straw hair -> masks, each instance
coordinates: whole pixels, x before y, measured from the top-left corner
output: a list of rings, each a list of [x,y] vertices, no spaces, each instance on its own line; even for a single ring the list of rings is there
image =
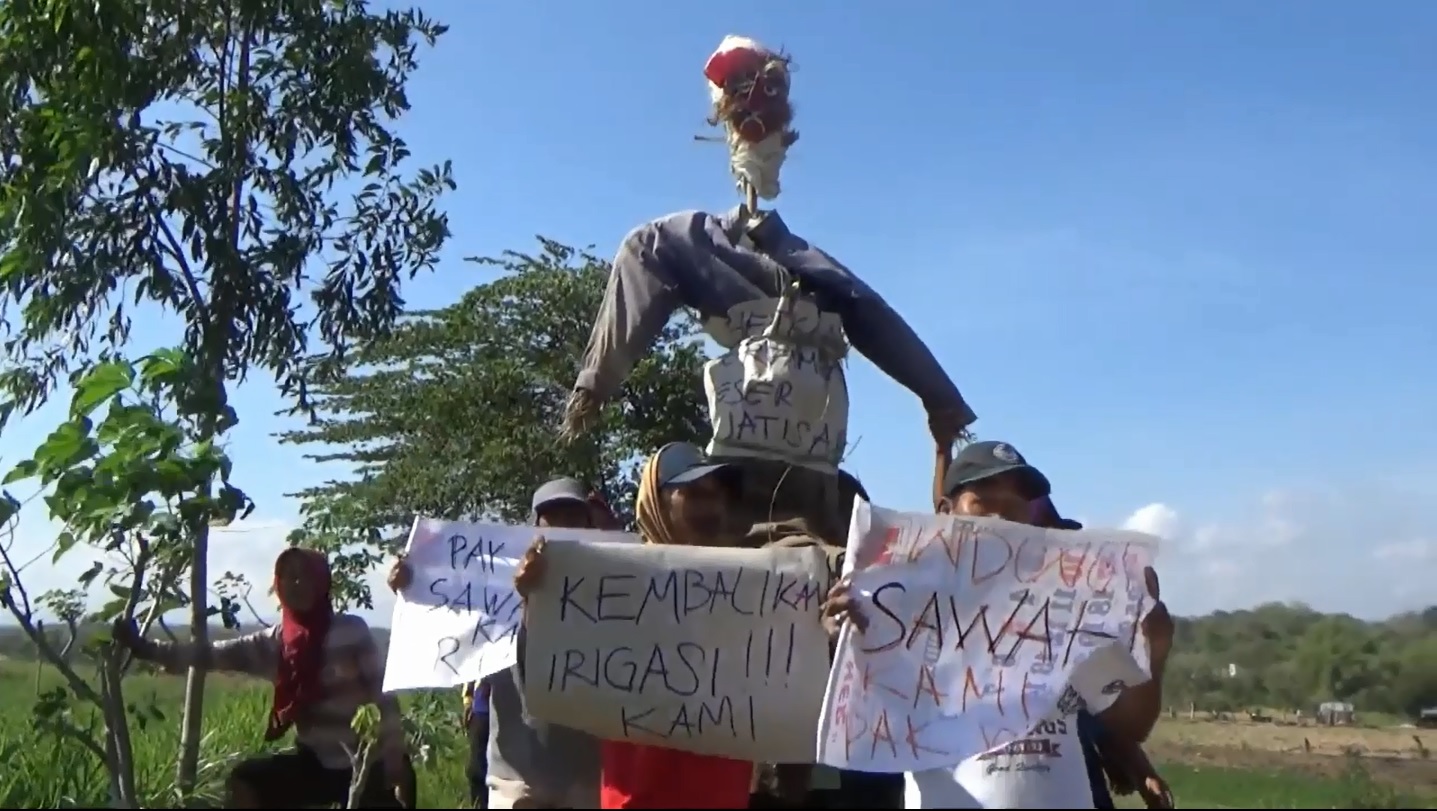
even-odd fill
[[[654,453],[647,461],[642,472],[636,503],[636,520],[640,536],[644,543],[663,544],[672,544],[679,543],[679,534],[661,500],[661,485],[659,479],[658,453]]]

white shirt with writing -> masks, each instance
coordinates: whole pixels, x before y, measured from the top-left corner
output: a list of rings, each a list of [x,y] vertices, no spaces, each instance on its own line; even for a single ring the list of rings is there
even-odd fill
[[[1075,711],[1079,702],[1095,715],[1110,707],[1124,688],[1147,681],[1149,677],[1127,650],[1115,644],[1096,651],[1074,670],[1060,705],[1061,717],[1038,724],[1030,733],[995,750],[968,759],[951,769],[935,769],[905,774],[905,809],[1093,809],[1095,805],[1080,741]]]

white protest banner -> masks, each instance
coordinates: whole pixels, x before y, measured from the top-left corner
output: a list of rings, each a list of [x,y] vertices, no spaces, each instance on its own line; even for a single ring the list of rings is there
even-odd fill
[[[814,755],[814,735],[829,665],[828,642],[820,621],[820,607],[829,575],[825,556],[819,547],[744,549],[679,546],[565,543],[548,545],[545,581],[530,597],[524,687],[527,708],[533,716],[611,740],[622,740],[744,760],[811,763]]]
[[[522,618],[522,602],[513,587],[514,570],[537,536],[556,540],[601,540],[635,543],[638,537],[628,533],[527,526],[506,526],[419,518],[411,531],[405,559],[412,572],[411,584],[399,593],[393,615],[383,690],[452,687],[477,680],[513,665],[516,660],[516,634]]]
[[[850,582],[869,624],[863,634],[848,626],[841,634],[819,724],[819,762],[837,767],[891,773],[950,767],[965,759],[1023,739],[1039,725],[1075,710],[1070,684],[1085,672],[1086,684],[1131,652],[1141,668],[1147,668],[1146,647],[1139,643],[1138,624],[1150,606],[1143,572],[1157,556],[1158,539],[1141,533],[1114,530],[1050,531],[997,520],[901,513],[857,503],[852,522],[846,563],[857,567]]]

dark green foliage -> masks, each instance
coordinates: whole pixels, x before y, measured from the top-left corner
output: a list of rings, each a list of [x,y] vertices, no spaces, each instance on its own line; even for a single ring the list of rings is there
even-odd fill
[[[167,531],[171,558],[143,551],[107,584],[132,609],[146,569],[152,563],[184,574],[193,639],[204,644],[209,616],[208,528],[248,508],[217,448],[240,417],[228,404],[228,386],[256,367],[274,375],[282,392],[303,409],[311,377],[342,361],[350,347],[386,333],[402,310],[401,282],[432,266],[449,231],[436,199],[453,186],[448,163],[405,173],[409,150],[390,128],[408,108],[405,87],[420,49],[445,31],[417,10],[373,9],[363,0],[44,0],[0,2],[0,308],[5,335],[0,383],[0,426],[13,412],[31,412],[68,380],[79,388],[74,412],[17,478],[37,474],[56,489],[47,500],[52,518],[72,530],[58,542],[61,552],[80,542],[112,550],[127,543],[142,549]],[[104,747],[92,740],[89,749],[107,765],[113,805],[137,807],[116,653],[101,670],[100,693],[87,699],[105,708]],[[175,343],[174,376],[143,413],[112,408],[92,438],[88,412],[126,387],[121,360],[156,348]],[[177,787],[190,800],[198,773],[205,671],[194,667],[188,673]],[[136,314],[153,328],[139,352],[126,352]],[[6,607],[41,642],[28,606],[10,600]],[[158,522],[140,506],[165,501],[176,510],[172,521]],[[24,591],[13,562],[4,560],[12,594]],[[79,693],[84,683],[72,670],[66,677]]]
[[[1437,607],[1372,624],[1344,615],[1325,615],[1301,605],[1267,604],[1252,610],[1218,613],[1195,619],[1180,619],[1173,657],[1168,668],[1164,691],[1170,704],[1183,706],[1190,702],[1205,710],[1235,710],[1252,707],[1313,710],[1318,702],[1333,700],[1351,702],[1359,713],[1375,711],[1414,715],[1419,708],[1437,706]],[[1229,677],[1229,664],[1236,665],[1236,675]]]
[[[14,408],[32,410],[66,374],[88,361],[95,337],[101,354],[127,341],[135,306],[151,302],[180,315],[185,349],[221,378],[242,377],[253,364],[273,371],[283,390],[304,400],[306,365],[297,364],[314,332],[332,355],[385,330],[402,309],[401,280],[431,266],[449,230],[434,201],[452,184],[447,163],[404,178],[399,169],[409,150],[387,127],[409,107],[403,90],[421,42],[432,42],[445,29],[415,10],[371,13],[365,2],[262,0],[240,4],[165,0],[96,0],[84,3],[15,0],[0,5],[0,294],[11,338],[4,344],[11,362],[0,381]]]
[[[304,491],[306,523],[294,540],[343,553],[337,565],[350,575],[365,572],[385,542],[399,537],[416,515],[453,518],[474,517],[521,523],[528,518],[532,489],[549,478],[568,474],[594,484],[616,509],[630,510],[636,493],[635,464],[667,440],[705,441],[708,421],[701,393],[702,349],[687,318],[672,322],[615,399],[605,407],[596,429],[569,445],[558,441],[557,430],[610,270],[603,260],[543,239],[537,256],[508,252],[502,258],[474,260],[505,271],[500,279],[473,289],[451,307],[406,317],[392,335],[361,350],[354,358],[354,371],[325,388],[319,399],[319,425],[285,435],[283,441],[318,446],[310,458],[354,463],[356,477]],[[362,586],[351,576],[352,598],[367,601]]]

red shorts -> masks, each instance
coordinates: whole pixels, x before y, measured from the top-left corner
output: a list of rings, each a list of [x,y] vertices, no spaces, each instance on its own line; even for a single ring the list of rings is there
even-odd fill
[[[694,754],[671,749],[619,741],[604,741],[601,745],[602,771],[600,807],[604,809],[744,809],[748,807],[753,763],[720,757]]]

